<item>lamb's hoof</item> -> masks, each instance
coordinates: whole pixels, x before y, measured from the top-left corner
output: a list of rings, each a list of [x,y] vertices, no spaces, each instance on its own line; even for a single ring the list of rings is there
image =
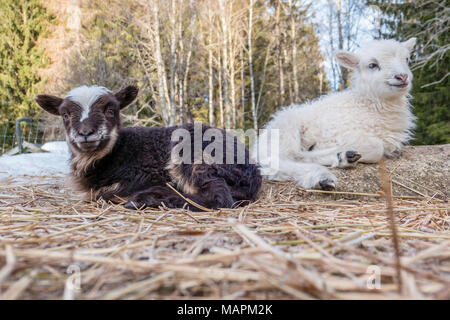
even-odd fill
[[[319,184],[322,190],[329,191],[334,191],[336,189],[336,185],[334,181],[330,179],[324,179],[319,182]]]
[[[362,155],[354,151],[347,151],[346,154],[347,162],[350,163],[354,163],[360,159]]]
[[[132,201],[128,201],[128,202],[124,204],[124,207],[131,210],[136,210],[141,209],[142,206],[140,206],[136,203]]]

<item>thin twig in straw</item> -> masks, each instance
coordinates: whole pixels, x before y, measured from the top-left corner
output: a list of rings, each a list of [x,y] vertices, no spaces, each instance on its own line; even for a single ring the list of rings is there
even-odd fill
[[[172,186],[168,183],[166,183],[166,185],[181,197],[187,202],[196,207],[204,211],[213,212],[214,210],[207,208],[198,204],[190,199],[189,199],[184,196]]]
[[[399,243],[396,224],[393,209],[391,176],[389,174],[386,167],[384,160],[382,160],[379,166],[381,181],[382,186],[386,202],[386,212],[389,219],[392,235],[392,239],[394,247],[396,262],[396,266],[398,289],[398,293],[401,294],[402,290],[401,265]]]

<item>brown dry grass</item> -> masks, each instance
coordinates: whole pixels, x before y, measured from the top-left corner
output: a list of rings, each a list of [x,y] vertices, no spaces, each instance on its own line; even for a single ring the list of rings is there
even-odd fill
[[[291,183],[275,183],[266,181],[259,201],[245,208],[199,213],[168,209],[133,211],[106,202],[88,203],[78,199],[58,180],[53,183],[28,186],[0,185],[0,294],[2,299],[59,299],[63,298],[90,299],[313,299],[398,299],[411,298],[450,299],[450,255],[449,206],[447,202],[426,197],[393,197],[393,211],[396,220],[401,258],[400,270],[402,287],[399,293],[395,258],[386,206],[381,194],[312,192],[303,190]],[[382,274],[380,288],[370,289],[367,284],[369,277],[378,271]],[[73,286],[80,279],[80,290]]]

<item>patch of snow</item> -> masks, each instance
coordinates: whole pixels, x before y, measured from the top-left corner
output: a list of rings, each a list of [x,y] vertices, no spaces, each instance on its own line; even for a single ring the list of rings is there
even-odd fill
[[[70,166],[69,161],[70,157],[70,153],[66,142],[60,141],[46,143],[42,147],[42,149],[48,151],[43,153],[31,153],[16,155],[4,155],[0,157],[0,180],[9,181],[14,181],[22,183],[27,183],[32,178],[42,177],[42,181],[46,177],[60,177],[64,176],[70,172]]]
[[[66,142],[64,141],[51,141],[53,142],[48,142],[44,144],[41,148],[43,150],[50,152],[58,153],[69,154],[69,148]]]

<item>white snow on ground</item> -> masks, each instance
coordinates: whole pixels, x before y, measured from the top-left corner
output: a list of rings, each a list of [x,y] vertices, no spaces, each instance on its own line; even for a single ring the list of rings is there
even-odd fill
[[[41,148],[43,150],[50,152],[56,153],[60,153],[69,154],[69,148],[66,142],[64,141],[55,141],[51,142],[48,142],[44,144]]]
[[[23,183],[26,183],[28,178],[34,178],[48,176],[60,177],[65,175],[70,172],[69,160],[70,156],[69,150],[66,141],[56,141],[44,144],[41,148],[49,152],[37,153],[32,153],[16,155],[6,155],[0,156],[0,180],[10,180]]]

